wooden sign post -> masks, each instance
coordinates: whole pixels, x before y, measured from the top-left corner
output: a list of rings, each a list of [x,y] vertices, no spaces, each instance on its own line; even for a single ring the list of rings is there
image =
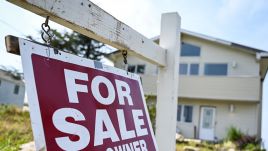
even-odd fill
[[[70,0],[59,1],[43,0],[7,0],[10,2],[44,17],[50,16],[50,19],[64,26],[72,29],[91,38],[95,39],[101,42],[112,46],[121,50],[126,50],[130,53],[136,55],[136,56],[159,66],[160,70],[158,77],[157,94],[157,106],[156,129],[156,137],[158,146],[160,151],[175,151],[176,111],[178,96],[178,71],[180,44],[180,16],[176,13],[167,13],[162,16],[162,21],[160,39],[160,46],[156,44],[152,41],[125,24],[121,22],[88,0],[82,0],[78,1]]]

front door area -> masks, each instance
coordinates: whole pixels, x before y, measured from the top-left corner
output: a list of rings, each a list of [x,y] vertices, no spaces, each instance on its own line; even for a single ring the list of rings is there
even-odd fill
[[[200,123],[199,128],[199,138],[202,140],[214,140],[215,124],[215,118],[216,108],[214,107],[201,107]]]

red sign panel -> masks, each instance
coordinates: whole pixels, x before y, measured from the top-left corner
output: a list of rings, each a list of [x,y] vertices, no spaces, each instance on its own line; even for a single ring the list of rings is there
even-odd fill
[[[31,93],[35,92],[31,90],[27,90],[29,96],[30,112],[36,102],[39,107],[40,126],[43,130],[45,146],[48,151],[69,150],[112,151],[153,151],[157,150],[147,111],[145,107],[141,84],[138,78],[131,78],[131,75],[119,75],[122,71],[116,74],[113,70],[106,71],[101,63],[95,64],[99,69],[90,66],[95,63],[91,60],[88,68],[86,65],[76,64],[77,60],[84,61],[77,57],[65,53],[57,54],[62,59],[57,59],[57,55],[53,54],[49,59],[43,52],[40,54],[36,53],[22,53],[23,61],[27,55],[32,63],[31,68],[34,79],[30,79],[30,73],[25,73],[27,86],[27,80],[34,80],[36,98]],[[37,119],[32,119],[32,123],[36,128],[35,122],[39,123]],[[40,137],[34,129],[35,140]],[[68,61],[64,60],[62,56],[68,57]],[[23,67],[27,66],[24,60]],[[33,101],[30,99],[37,99]]]

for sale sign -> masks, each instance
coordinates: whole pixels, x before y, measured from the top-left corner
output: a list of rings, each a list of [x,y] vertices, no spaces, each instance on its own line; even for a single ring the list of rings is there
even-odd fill
[[[61,52],[56,53],[53,49],[24,40],[20,39],[20,48],[30,109],[31,118],[37,150],[57,151],[61,150],[76,151],[80,150],[95,151],[155,151],[157,148],[150,123],[139,76],[113,67],[106,66],[98,62],[78,57],[67,53]]]

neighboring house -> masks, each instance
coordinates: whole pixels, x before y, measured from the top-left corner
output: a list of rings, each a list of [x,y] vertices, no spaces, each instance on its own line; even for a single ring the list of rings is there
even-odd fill
[[[181,49],[179,67],[179,91],[177,117],[177,127],[184,136],[188,138],[197,138],[205,140],[209,140],[222,139],[226,137],[227,131],[232,125],[247,134],[260,136],[261,130],[261,106],[262,86],[268,64],[268,58],[261,57],[265,51],[241,45],[231,42],[183,30],[181,31]],[[142,78],[144,93],[148,96],[150,100],[156,101],[157,75],[158,67],[135,57],[128,55],[128,70],[140,74]],[[123,58],[121,52],[117,51],[108,56],[114,63],[115,67],[124,68]],[[158,43],[160,38],[158,37],[152,39]]]
[[[0,69],[0,104],[9,104],[18,105],[16,106],[22,107],[24,103],[25,87],[24,83],[20,77],[11,73]]]

